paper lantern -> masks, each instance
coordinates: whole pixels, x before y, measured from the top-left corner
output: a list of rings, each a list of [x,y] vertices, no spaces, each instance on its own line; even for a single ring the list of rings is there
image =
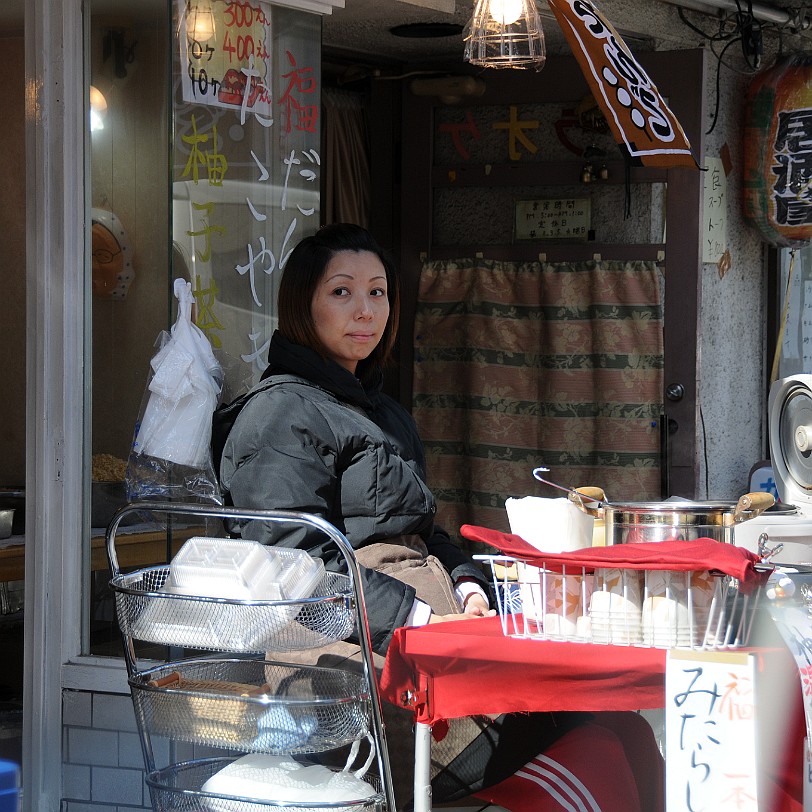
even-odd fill
[[[745,219],[757,229],[765,241],[778,247],[798,247],[812,239],[812,57],[800,54],[787,57],[755,78],[748,91],[745,110],[743,203]]]

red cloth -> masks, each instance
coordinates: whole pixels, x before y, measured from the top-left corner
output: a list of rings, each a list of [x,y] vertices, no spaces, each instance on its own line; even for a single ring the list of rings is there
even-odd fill
[[[468,715],[557,710],[616,711],[663,707],[666,650],[652,648],[557,642],[504,636],[499,618],[475,618],[470,620],[396,629],[387,654],[380,685],[382,699],[414,710],[418,721],[436,726],[435,732],[442,733],[442,720]],[[799,682],[792,706],[781,710],[787,720],[787,736],[781,752],[772,752],[765,773],[770,812],[801,812],[802,782],[802,744],[805,729]],[[786,649],[757,649],[760,669],[795,669]],[[635,771],[637,787],[642,788],[638,765],[644,762],[630,750],[632,744],[617,726],[607,725],[623,744],[629,763]],[[523,812],[523,808],[493,798],[512,812]],[[768,714],[775,710],[767,701],[760,703],[760,712]],[[600,724],[615,714],[598,713],[593,723]]]
[[[395,705],[410,706],[406,694],[429,689],[428,702],[420,693],[414,706],[419,721],[431,724],[438,720],[480,714],[495,714],[520,711],[567,710],[632,710],[663,707],[666,650],[628,646],[600,645],[505,637],[499,617],[492,617],[397,629],[388,650],[381,680],[382,697]]]
[[[494,786],[478,792],[476,797],[498,805],[513,812],[568,812],[574,808],[605,812],[661,812],[664,805],[663,761],[650,727],[642,717],[630,712],[599,714],[594,721],[570,731],[509,778]]]
[[[548,568],[559,568],[563,565],[584,567],[591,571],[597,568],[623,568],[641,570],[662,570],[687,571],[712,570],[736,578],[746,590],[766,580],[768,573],[757,572],[754,567],[760,560],[758,555],[745,549],[708,538],[685,541],[669,541],[592,547],[565,553],[542,552],[517,535],[477,526],[463,525],[460,530],[461,535],[470,540],[485,543],[512,557],[518,558],[532,565]]]

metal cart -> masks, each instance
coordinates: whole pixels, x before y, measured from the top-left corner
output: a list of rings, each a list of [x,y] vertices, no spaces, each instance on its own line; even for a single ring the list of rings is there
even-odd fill
[[[138,502],[119,510],[108,527],[106,544],[131,693],[147,772],[146,779],[154,812],[257,812],[321,810],[325,812],[395,812],[395,803],[378,688],[358,567],[351,545],[342,533],[319,517],[304,513],[268,510],[244,510],[200,505]],[[326,571],[310,597],[295,600],[254,600],[199,596],[174,591],[169,585],[173,527],[202,521],[209,525],[229,520],[260,521],[319,531],[336,544],[346,565],[346,574]],[[331,802],[291,800],[282,787],[278,795],[212,790],[212,778],[239,766],[240,776],[254,776],[252,762],[271,756],[298,757],[342,749],[350,751],[343,770],[332,769],[338,781],[352,774],[343,792],[331,793]],[[116,538],[121,520],[134,512],[163,518],[168,537],[167,564],[121,573],[116,552]],[[361,672],[284,662],[284,652],[314,649],[346,638],[355,631],[361,649]],[[156,764],[157,740],[169,740],[169,764]],[[365,739],[370,744],[366,762],[359,770],[352,766]],[[191,745],[192,759],[180,760],[173,758],[179,742]],[[151,660],[138,654],[143,645],[151,646]],[[155,661],[155,647],[169,654]],[[366,791],[352,795],[361,782]],[[257,786],[249,780],[239,786]]]

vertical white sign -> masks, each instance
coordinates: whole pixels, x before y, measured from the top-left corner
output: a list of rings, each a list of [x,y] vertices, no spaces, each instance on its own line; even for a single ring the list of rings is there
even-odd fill
[[[755,676],[754,656],[743,652],[714,652],[673,650],[668,653],[666,669],[666,812],[717,812],[722,809],[740,812],[759,812],[756,761]]]
[[[703,199],[703,223],[702,248],[703,253],[702,262],[707,263],[718,263],[727,249],[727,197],[726,178],[722,158],[706,158],[707,170],[704,174]]]

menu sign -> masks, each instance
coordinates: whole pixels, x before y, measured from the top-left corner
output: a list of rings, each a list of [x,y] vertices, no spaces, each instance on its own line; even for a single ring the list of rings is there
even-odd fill
[[[270,34],[270,4],[257,0],[252,3],[221,0],[179,0],[179,15],[187,36],[180,36],[182,64],[186,70],[182,74],[183,101],[239,110],[243,117],[250,112],[271,119],[270,60],[271,55]]]
[[[759,812],[756,753],[755,663],[753,654],[730,651],[695,651],[674,649],[668,652],[666,671],[666,812],[707,812],[724,809]]]

